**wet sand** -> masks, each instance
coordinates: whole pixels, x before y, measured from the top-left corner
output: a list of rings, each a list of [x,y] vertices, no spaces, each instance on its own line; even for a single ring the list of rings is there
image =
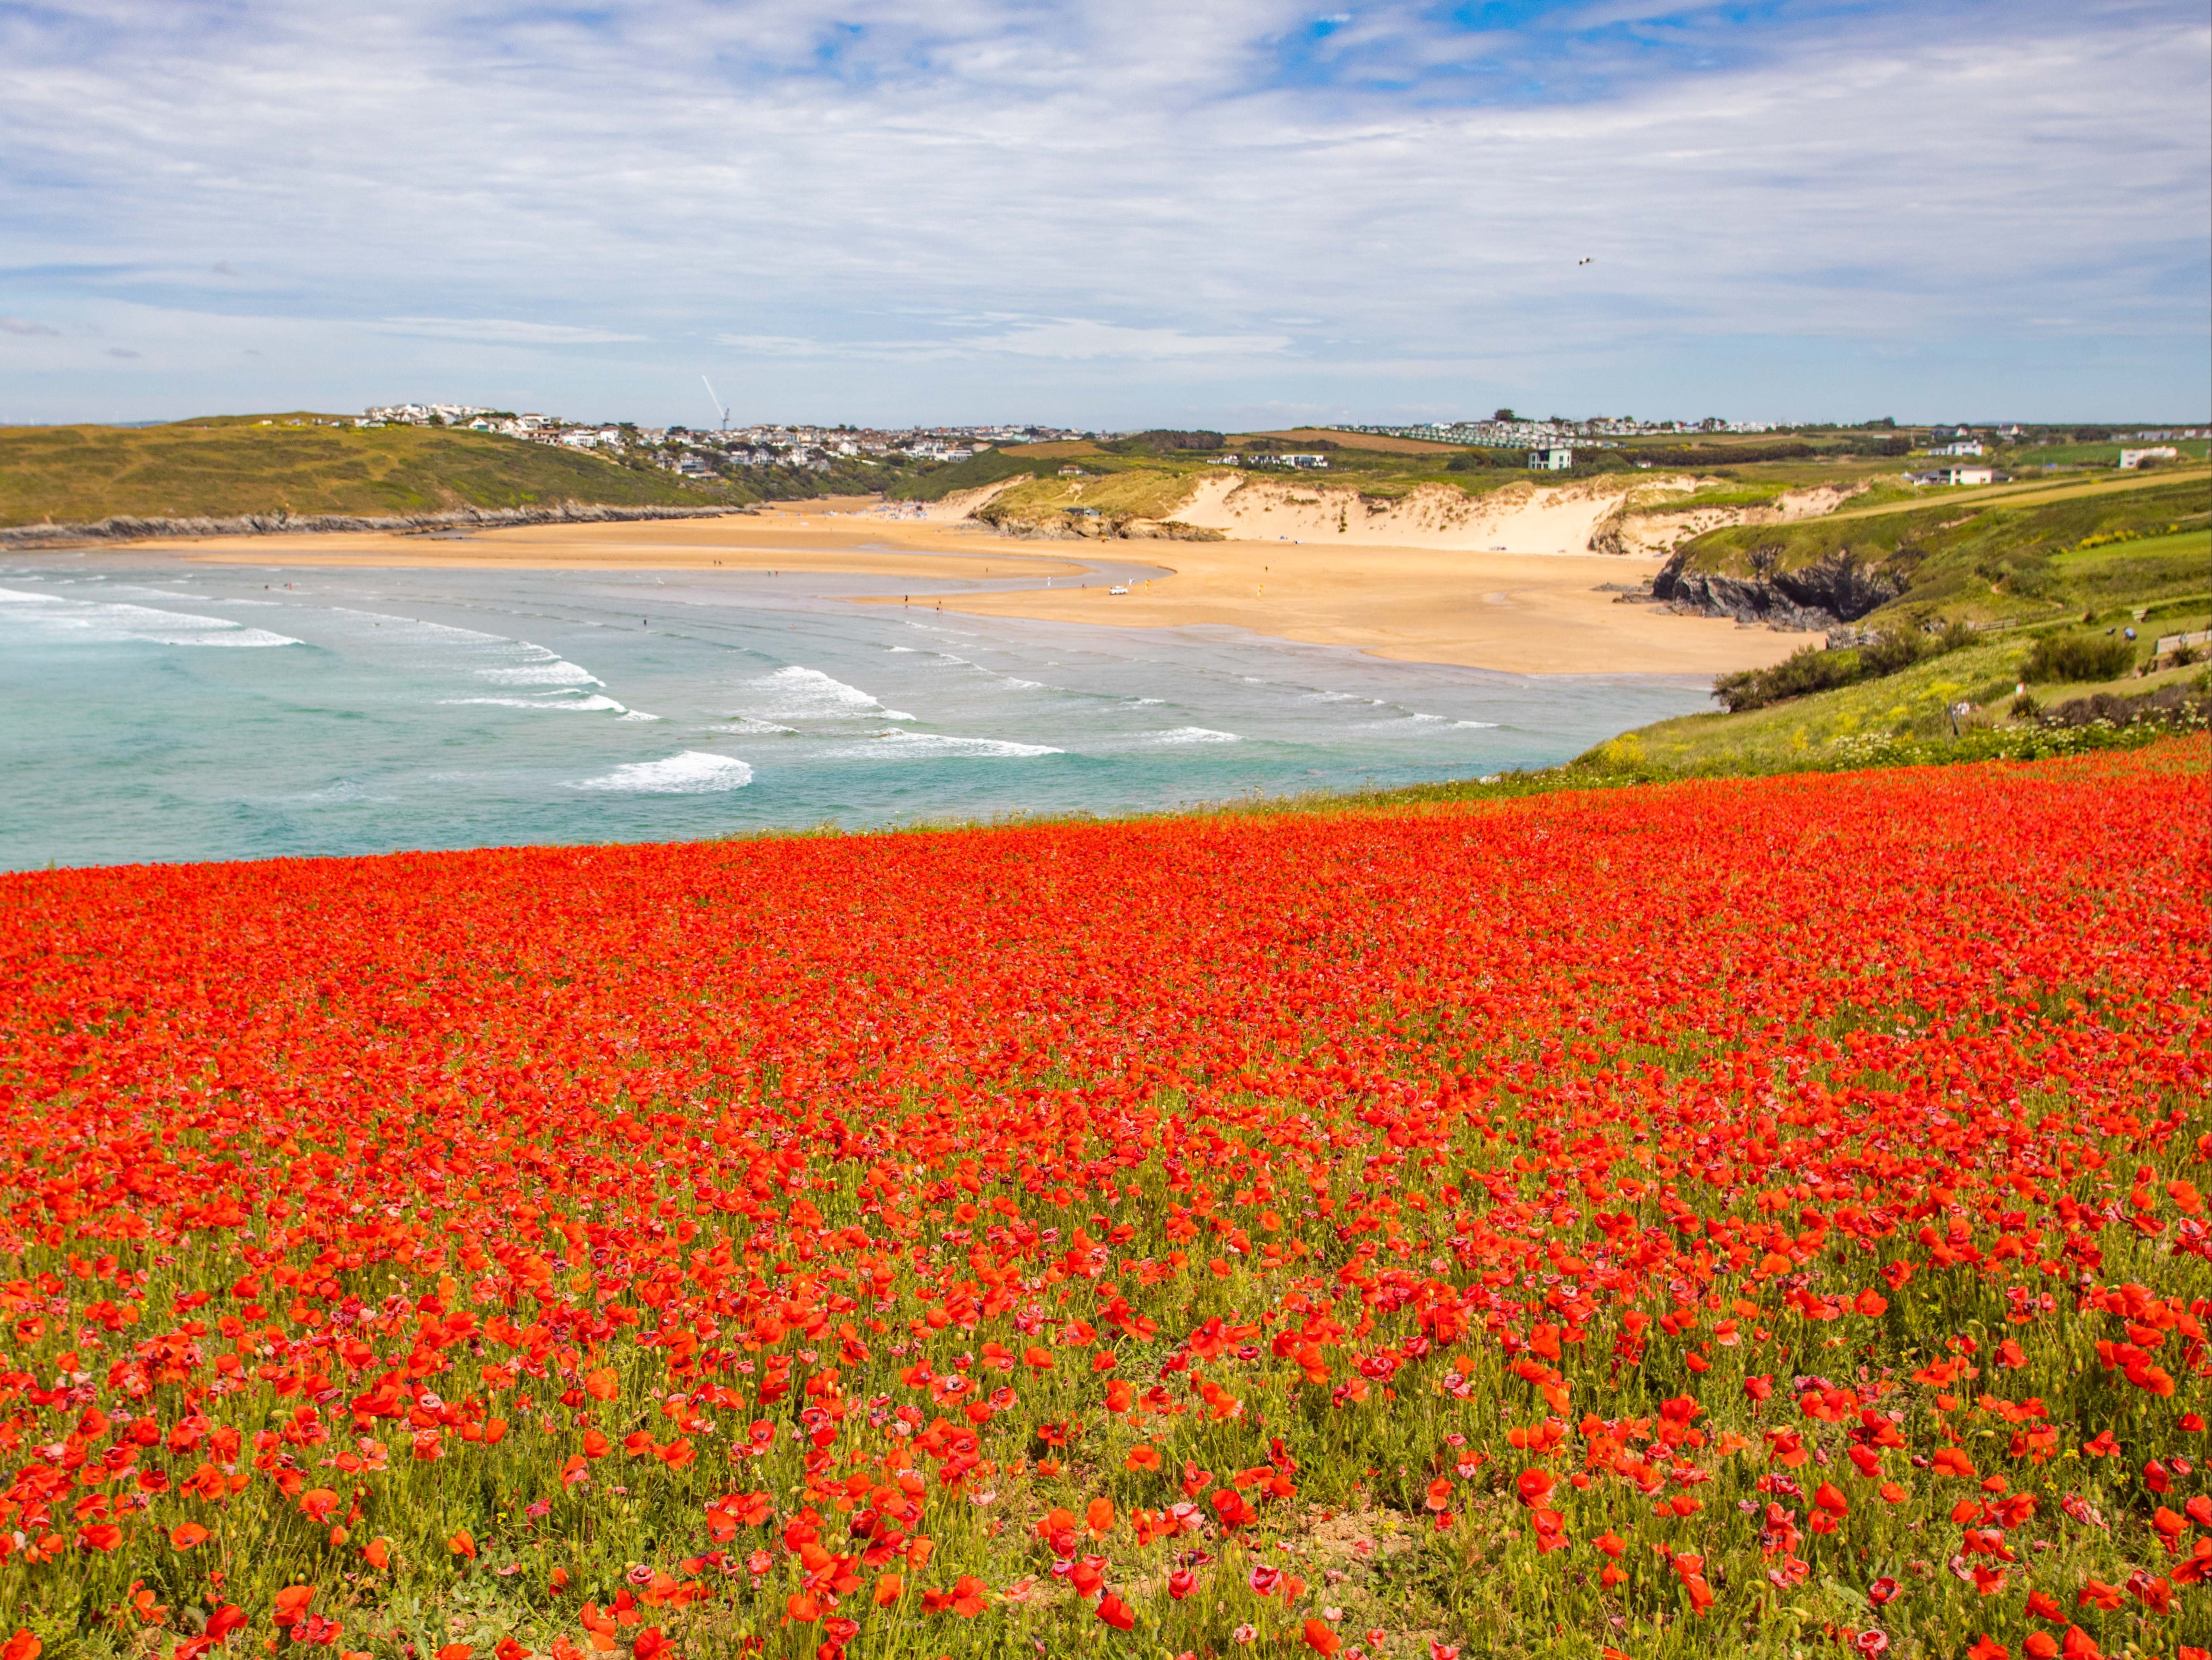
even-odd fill
[[[668,570],[784,571],[885,578],[887,593],[860,603],[902,604],[897,581],[1010,584],[989,592],[930,589],[931,605],[981,615],[1146,628],[1231,627],[1283,639],[1355,648],[1392,660],[1446,663],[1525,673],[1717,673],[1776,662],[1814,638],[1620,604],[1603,587],[1645,581],[1658,568],[1655,559],[1580,554],[1495,553],[1419,547],[1304,547],[1279,541],[1043,543],[1006,539],[980,526],[884,517],[857,500],[778,504],[770,511],[710,519],[501,528],[457,536],[339,533],[295,538],[251,537],[139,544],[134,550],[235,564]],[[1170,572],[1113,596],[1105,567],[1137,564]]]
[[[1300,642],[1353,647],[1388,659],[1463,665],[1522,673],[1720,673],[1777,662],[1819,636],[1741,627],[1730,620],[1682,617],[1641,603],[1620,604],[1603,587],[1644,581],[1658,569],[1655,560],[1591,555],[1521,555],[1382,547],[1320,549],[1261,542],[1139,543],[1113,544],[1144,550],[1177,574],[1116,596],[1105,587],[946,597],[946,611],[1133,627],[1230,626]]]

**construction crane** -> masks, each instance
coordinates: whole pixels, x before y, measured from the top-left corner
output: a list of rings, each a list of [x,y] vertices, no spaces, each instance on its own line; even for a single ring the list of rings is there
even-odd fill
[[[717,411],[719,423],[717,430],[719,434],[726,435],[729,426],[731,409],[722,404],[708,380],[702,372],[702,380]]]

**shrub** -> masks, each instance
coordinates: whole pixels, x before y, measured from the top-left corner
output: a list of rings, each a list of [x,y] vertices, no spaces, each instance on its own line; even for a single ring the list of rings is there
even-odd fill
[[[1863,677],[1860,648],[1826,649],[1807,646],[1778,665],[1716,677],[1712,695],[1731,713],[1745,712],[1790,698],[1854,683]]]
[[[1929,653],[1929,643],[1923,637],[1905,631],[1887,631],[1861,651],[1866,678],[1881,678],[1908,668]]]
[[[1833,648],[1804,648],[1778,665],[1717,677],[1712,695],[1731,713],[1744,712],[1784,700],[1894,674],[1929,657],[1960,649],[1975,641],[1974,630],[1955,622],[1932,637],[1910,629],[1890,629],[1862,646]]]
[[[2120,635],[2075,635],[2047,636],[2036,642],[2022,670],[2022,678],[2036,683],[2097,682],[2118,678],[2134,666],[2135,645]]]
[[[1225,435],[1220,432],[1203,429],[1152,429],[1127,435],[1102,447],[1121,453],[1139,448],[1158,452],[1221,449],[1226,442]]]

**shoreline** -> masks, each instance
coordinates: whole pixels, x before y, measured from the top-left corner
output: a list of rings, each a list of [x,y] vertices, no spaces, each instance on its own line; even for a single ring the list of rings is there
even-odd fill
[[[889,516],[854,502],[776,503],[770,510],[707,519],[544,523],[441,534],[325,530],[306,549],[269,535],[165,538],[42,552],[55,554],[150,554],[182,562],[261,566],[724,573],[733,577],[773,572],[916,583],[911,599],[951,613],[1128,628],[1233,627],[1264,638],[1354,648],[1379,658],[1535,675],[1652,674],[1708,676],[1774,664],[1815,637],[1615,602],[1658,569],[1657,557],[1583,552],[1482,552],[1419,546],[1322,546],[1282,540],[1044,542],[1007,537],[975,524]],[[853,604],[900,606],[908,594],[896,591],[832,596]],[[1112,595],[1115,569],[1142,565],[1163,575],[1128,578],[1129,593]]]

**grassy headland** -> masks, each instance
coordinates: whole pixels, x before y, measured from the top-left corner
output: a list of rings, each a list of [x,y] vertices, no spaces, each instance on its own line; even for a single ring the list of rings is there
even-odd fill
[[[295,416],[205,417],[138,429],[83,426],[0,429],[0,525],[94,522],[112,517],[184,518],[271,514],[390,516],[464,508],[514,508],[576,503],[620,507],[735,505],[757,498],[740,487],[699,485],[650,465],[613,461],[593,453],[463,429],[398,426],[369,429],[310,424],[316,417]]]
[[[2101,739],[2052,734],[2203,723],[2206,681],[2202,644],[2159,654],[2158,640],[2212,629],[2212,483],[2200,472],[2143,478],[2136,487],[1844,514],[1782,525],[1728,527],[1697,538],[1676,555],[1659,585],[1730,606],[1854,598],[1850,638],[1716,684],[1728,711],[1668,721],[1610,741],[1575,763],[1586,772],[1636,775],[1776,771],[1851,764],[1903,753],[2028,753]]]

